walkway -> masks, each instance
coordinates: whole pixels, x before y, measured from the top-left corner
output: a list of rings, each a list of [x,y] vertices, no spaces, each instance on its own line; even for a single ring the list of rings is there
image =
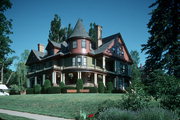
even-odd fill
[[[35,114],[30,113],[20,112],[9,110],[0,109],[0,113],[3,113],[16,116],[28,118],[36,120],[69,120],[71,119],[67,119],[55,117],[48,116]]]

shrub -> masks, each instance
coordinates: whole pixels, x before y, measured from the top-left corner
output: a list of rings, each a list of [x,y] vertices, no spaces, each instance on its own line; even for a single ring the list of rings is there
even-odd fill
[[[52,87],[51,86],[51,81],[49,80],[45,80],[43,88],[43,93],[47,93],[48,92],[48,88]]]
[[[18,85],[14,84],[10,86],[11,90],[10,88],[10,94],[13,95],[20,94],[21,89]]]
[[[60,86],[59,84],[60,88],[66,87],[64,86],[66,85],[62,82],[60,82]]]
[[[104,93],[105,88],[103,82],[101,81],[99,81],[98,86],[98,92],[100,93]]]
[[[77,79],[76,85],[77,91],[78,92],[80,92],[80,89],[83,89],[83,83],[82,79]]]
[[[52,94],[61,93],[61,88],[59,87],[51,87],[49,88],[48,89],[48,94]]]
[[[70,89],[77,89],[74,87],[68,86],[64,86],[66,87],[63,87],[61,92],[63,93],[67,93],[67,90]]]
[[[34,92],[34,88],[27,88],[26,93],[29,94],[33,94]]]
[[[123,110],[116,108],[110,108],[102,112],[100,112],[98,117],[97,118],[97,119],[102,120],[135,120],[135,113],[131,111]]]
[[[107,85],[107,89],[108,93],[111,93],[113,89],[113,83],[112,82],[108,82]]]
[[[170,111],[160,108],[152,108],[150,109],[144,109],[138,112],[137,119],[138,120],[178,120],[178,115],[177,115],[174,113]]]
[[[89,89],[90,91],[90,93],[97,93],[98,91],[97,87],[84,87],[84,89]]]
[[[123,96],[123,97],[120,103],[122,108],[127,110],[131,110],[136,111],[146,107],[149,107],[149,103],[150,99],[148,96],[141,96],[135,93],[128,93],[127,96]]]
[[[34,86],[34,93],[36,94],[40,94],[41,92],[41,85],[38,84]]]

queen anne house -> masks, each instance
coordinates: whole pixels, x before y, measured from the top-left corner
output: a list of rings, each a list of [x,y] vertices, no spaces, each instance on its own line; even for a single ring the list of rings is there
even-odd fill
[[[93,42],[91,38],[86,31],[83,25],[82,20],[78,20],[76,24],[72,33],[67,40],[60,43],[57,43],[52,41],[48,41],[46,48],[45,48],[47,52],[44,51],[44,47],[42,44],[38,44],[38,51],[35,50],[31,50],[30,54],[26,63],[29,68],[27,75],[28,79],[27,84],[28,87],[32,87],[37,84],[43,85],[45,80],[48,79],[51,81],[53,86],[56,86],[60,84],[60,82],[64,82],[66,85],[75,86],[77,79],[82,79],[84,83],[84,86],[98,86],[98,81],[102,81],[105,86],[107,82],[112,82],[115,88],[124,90],[130,83],[131,77],[131,71],[130,67],[133,62],[125,44],[120,33],[115,34],[104,38],[102,38],[102,27],[98,25],[96,27],[97,40],[94,42],[95,46],[93,49],[91,43]]]

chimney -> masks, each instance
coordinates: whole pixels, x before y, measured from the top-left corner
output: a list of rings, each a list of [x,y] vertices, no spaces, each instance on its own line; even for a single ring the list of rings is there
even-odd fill
[[[38,44],[38,51],[40,52],[44,52],[44,45],[40,44]]]
[[[97,41],[96,46],[97,48],[102,45],[102,26],[98,25],[96,25],[96,29]]]

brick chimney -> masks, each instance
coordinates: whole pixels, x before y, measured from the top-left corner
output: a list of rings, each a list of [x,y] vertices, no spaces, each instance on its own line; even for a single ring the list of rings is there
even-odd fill
[[[96,31],[97,39],[96,48],[97,48],[102,45],[102,26],[98,25],[96,25]]]
[[[38,51],[40,52],[44,52],[44,45],[40,44],[38,44]]]

